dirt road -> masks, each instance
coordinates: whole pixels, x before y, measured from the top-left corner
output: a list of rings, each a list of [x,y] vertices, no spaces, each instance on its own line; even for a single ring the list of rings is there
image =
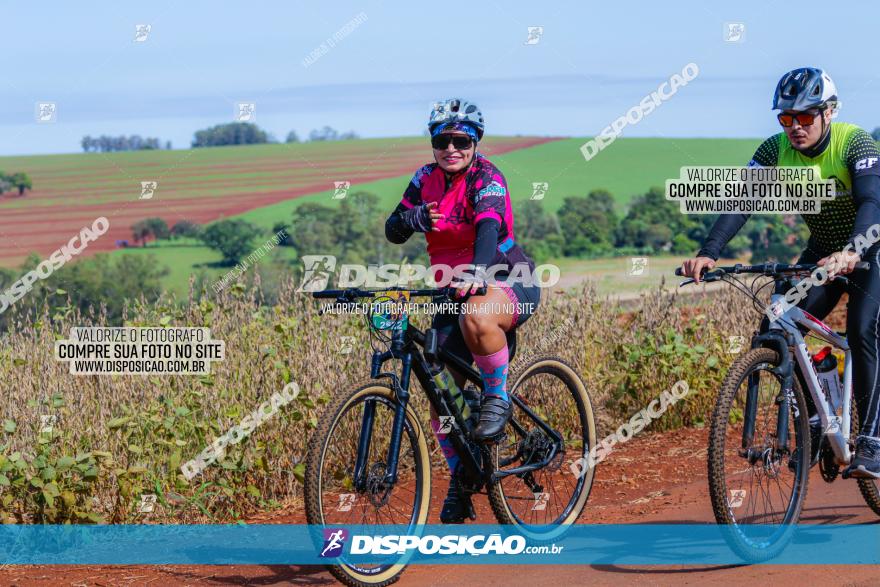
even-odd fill
[[[706,430],[681,430],[669,433],[642,435],[619,448],[598,468],[593,492],[581,523],[711,523],[713,519],[706,484]],[[415,565],[406,571],[397,585],[406,586],[435,585],[539,586],[582,585],[740,585],[773,584],[779,586],[813,584],[861,587],[880,586],[880,569],[873,566],[774,566],[613,566],[603,565],[565,566]],[[333,585],[335,580],[320,567],[236,566],[96,566],[74,567],[33,566],[11,567],[0,571],[0,584],[28,586],[69,585],[95,586],[118,585]],[[801,522],[823,524],[880,523],[880,519],[866,506],[854,481],[839,480],[827,485],[814,470]],[[299,523],[305,522],[299,507],[260,522]],[[494,523],[485,497],[477,497],[479,522]],[[431,521],[435,521],[445,490],[445,481],[434,491]]]

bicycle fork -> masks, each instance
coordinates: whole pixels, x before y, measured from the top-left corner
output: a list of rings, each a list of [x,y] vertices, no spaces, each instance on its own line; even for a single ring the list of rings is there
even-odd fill
[[[794,373],[792,360],[787,340],[781,332],[770,331],[755,337],[752,342],[752,348],[766,347],[776,351],[780,358],[779,365],[769,371],[782,378],[781,391],[774,401],[778,406],[776,428],[776,454],[788,454],[789,421],[794,382]],[[759,455],[749,454],[753,449],[758,406],[758,395],[759,377],[757,373],[749,374],[742,438],[742,447],[744,456],[749,456],[751,460]]]

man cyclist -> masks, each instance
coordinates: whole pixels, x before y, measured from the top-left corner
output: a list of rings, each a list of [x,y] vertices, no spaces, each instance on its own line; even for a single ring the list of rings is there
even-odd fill
[[[473,103],[457,98],[435,104],[428,123],[435,162],[422,166],[413,176],[400,202],[385,224],[386,239],[397,244],[404,243],[415,232],[424,232],[432,266],[443,265],[453,268],[459,265],[470,265],[473,279],[453,281],[458,297],[473,293],[485,282],[482,268],[501,266],[485,295],[468,297],[466,312],[435,314],[432,325],[437,331],[440,346],[468,363],[475,362],[484,382],[479,423],[473,434],[478,441],[491,441],[501,434],[511,414],[511,403],[507,393],[508,366],[515,329],[528,319],[541,299],[538,285],[526,285],[520,280],[502,281],[518,266],[532,276],[535,266],[514,240],[512,208],[505,178],[491,162],[476,150],[484,132],[484,121],[480,109]],[[449,490],[440,515],[442,523],[462,523],[470,511],[471,504],[461,492],[455,471],[460,459],[447,436],[439,433],[440,423],[432,409],[431,423],[452,474]],[[435,278],[440,286],[451,285],[441,281],[439,271]],[[459,386],[464,380],[454,373]]]
[[[880,313],[880,243],[875,244],[860,255],[845,247],[880,221],[880,152],[871,136],[856,125],[831,121],[838,102],[836,86],[828,74],[818,68],[799,68],[786,73],[777,84],[772,109],[781,111],[776,115],[784,131],[763,141],[748,166],[818,166],[823,180],[835,179],[836,198],[822,202],[821,213],[802,215],[811,234],[798,263],[828,265],[830,274],[852,274],[847,285],[834,280],[812,288],[798,306],[822,320],[828,315],[845,291],[849,296],[847,326],[848,339],[853,350],[854,366],[853,386],[860,424],[853,461],[844,472],[844,477],[880,478],[880,362],[878,356]],[[723,248],[747,221],[749,214],[720,215],[696,257],[682,264],[683,273],[698,281],[702,271],[713,267]],[[814,416],[811,420],[813,457],[821,439],[821,425]],[[853,272],[854,265],[862,259],[871,265],[869,270]]]

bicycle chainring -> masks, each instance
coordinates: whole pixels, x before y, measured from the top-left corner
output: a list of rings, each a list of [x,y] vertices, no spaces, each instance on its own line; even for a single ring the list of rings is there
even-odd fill
[[[828,443],[823,443],[819,460],[819,466],[821,475],[824,481],[831,483],[836,479],[840,472],[840,467],[833,452]]]

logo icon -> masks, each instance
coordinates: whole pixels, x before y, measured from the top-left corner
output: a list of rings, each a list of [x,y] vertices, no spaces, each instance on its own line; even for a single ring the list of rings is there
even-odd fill
[[[526,45],[534,45],[538,44],[543,34],[544,28],[543,26],[527,26],[528,35],[526,41],[523,43]]]
[[[456,424],[454,416],[439,416],[440,423],[439,427],[437,431],[438,434],[448,434],[456,429]]]
[[[142,42],[146,41],[151,30],[151,24],[136,24],[135,27],[136,31],[135,32],[134,42]]]
[[[352,352],[355,340],[355,336],[341,336],[339,346],[339,354],[349,354]]]
[[[157,496],[154,494],[145,494],[141,496],[141,501],[138,507],[138,513],[150,513],[154,511],[155,505],[157,501]]]
[[[309,292],[314,292],[323,290],[327,288],[330,276],[334,270],[336,265],[336,257],[329,255],[303,255],[304,272],[303,279],[298,291]]]
[[[237,102],[234,117],[237,122],[256,122],[256,104],[252,102]]]
[[[356,499],[356,494],[339,494],[339,504],[337,510],[341,512],[345,512],[350,511],[355,503]]]
[[[344,529],[335,529],[323,528],[324,545],[320,557],[324,558],[337,557],[343,553],[344,544],[348,537],[348,531]]]
[[[728,501],[728,505],[732,508],[736,508],[740,507],[743,503],[746,496],[746,490],[738,489],[731,489],[730,492],[730,497]]]
[[[545,510],[549,502],[549,493],[545,492],[536,492],[533,494],[535,503],[533,504],[532,511],[538,511]]]
[[[549,182],[532,182],[533,192],[530,198],[532,200],[542,200],[545,196],[549,188]]]
[[[724,41],[730,43],[740,43],[744,41],[745,35],[745,24],[738,22],[728,22],[724,24]]]
[[[350,181],[334,181],[334,185],[335,191],[332,199],[343,199],[345,198],[350,187]]]
[[[158,182],[154,181],[141,181],[142,191],[139,199],[150,199],[153,197],[154,193],[158,186]]]
[[[745,337],[740,335],[733,335],[728,337],[728,343],[727,352],[730,354],[737,354],[741,352],[745,344]]]
[[[648,258],[642,257],[633,257],[631,259],[630,276],[641,276],[645,274],[648,264]]]
[[[57,119],[57,105],[53,102],[38,102],[36,105],[36,119],[38,123],[54,123]]]
[[[57,421],[57,415],[53,414],[40,414],[41,427],[40,432],[42,434],[51,434]]]

